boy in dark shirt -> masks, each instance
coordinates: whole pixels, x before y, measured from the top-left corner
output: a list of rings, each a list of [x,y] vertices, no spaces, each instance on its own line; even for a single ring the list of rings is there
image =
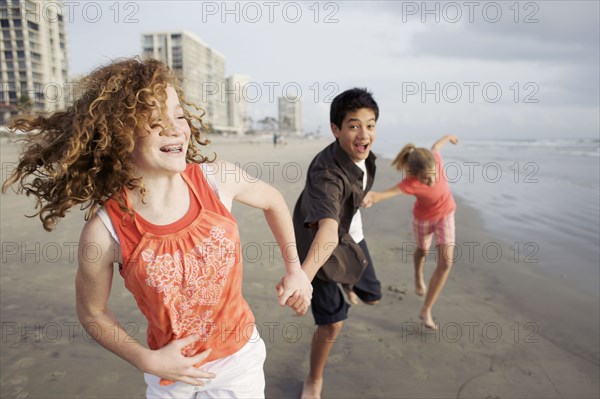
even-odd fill
[[[357,303],[357,298],[368,304],[376,304],[381,298],[381,288],[376,276],[362,230],[362,221],[359,209],[364,196],[372,188],[375,172],[375,155],[370,151],[376,135],[376,124],[379,114],[378,106],[369,92],[363,89],[354,88],[339,94],[331,104],[330,116],[331,128],[336,141],[327,147],[314,158],[308,169],[306,185],[295,206],[293,218],[300,259],[303,264],[303,269],[312,281],[313,295],[311,306],[317,329],[312,340],[309,374],[304,384],[302,398],[320,398],[323,382],[323,371],[330,351],[347,316],[349,305],[340,289],[340,283],[346,292],[351,303]]]

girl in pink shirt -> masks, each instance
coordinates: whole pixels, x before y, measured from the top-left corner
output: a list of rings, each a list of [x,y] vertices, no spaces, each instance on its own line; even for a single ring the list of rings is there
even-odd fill
[[[418,148],[413,144],[406,145],[391,164],[405,173],[405,178],[397,185],[382,192],[371,191],[364,199],[363,204],[367,208],[379,202],[401,194],[415,195],[416,199],[413,210],[413,229],[417,246],[414,256],[415,280],[415,292],[421,296],[425,295],[425,301],[419,315],[427,328],[437,330],[437,326],[433,320],[431,310],[447,279],[452,263],[455,238],[454,212],[456,207],[446,176],[443,170],[443,163],[439,150],[448,141],[454,144],[458,144],[458,138],[453,135],[446,135],[434,143],[430,150],[423,148]],[[435,234],[438,248],[438,265],[430,279],[428,288],[424,285],[423,266],[427,253],[432,241],[433,234]]]

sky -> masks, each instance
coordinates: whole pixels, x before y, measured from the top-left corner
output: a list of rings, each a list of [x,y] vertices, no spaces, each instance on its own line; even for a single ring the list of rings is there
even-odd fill
[[[598,138],[600,134],[600,30],[598,1],[431,1],[297,1],[217,2],[207,1],[75,1],[65,5],[70,56],[70,75],[83,74],[116,58],[140,54],[142,33],[188,30],[226,57],[226,74],[245,74],[251,80],[245,94],[252,100],[249,111],[255,120],[270,116],[277,117],[277,97],[301,97],[305,131],[329,135],[329,105],[335,95],[351,87],[366,87],[372,92],[380,108],[378,131],[379,137],[436,138],[442,134],[453,133],[468,139]]]

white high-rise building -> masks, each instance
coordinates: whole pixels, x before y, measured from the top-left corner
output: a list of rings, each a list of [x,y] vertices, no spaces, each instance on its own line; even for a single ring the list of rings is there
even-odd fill
[[[249,82],[249,77],[245,75],[235,74],[227,78],[227,84],[225,93],[228,113],[228,124],[233,132],[238,135],[243,135],[248,131],[249,127],[248,102],[246,101],[245,94],[246,87]]]
[[[194,34],[187,31],[179,32],[163,32],[143,34],[142,39],[143,55],[155,58],[164,62],[178,74],[182,77],[182,87],[187,100],[204,109],[206,112],[203,121],[209,123],[214,131],[227,131],[229,123],[227,112],[227,103],[223,99],[222,91],[226,86],[225,71],[225,59],[223,55],[210,47]]]
[[[296,97],[279,97],[278,101],[279,109],[279,131],[284,135],[304,135],[302,119],[302,106],[300,98]]]
[[[68,48],[63,11],[64,7],[63,1],[0,0],[0,124],[5,124],[21,108],[28,108],[33,111],[42,112],[50,112],[64,108],[70,104],[72,87],[68,84]]]

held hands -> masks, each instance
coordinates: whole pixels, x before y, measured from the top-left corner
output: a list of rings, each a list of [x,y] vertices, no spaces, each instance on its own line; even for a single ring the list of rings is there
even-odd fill
[[[150,354],[146,360],[147,367],[140,367],[144,371],[167,380],[184,382],[192,385],[201,386],[205,384],[201,379],[211,379],[216,376],[214,373],[206,372],[193,366],[200,363],[208,357],[211,352],[210,348],[192,357],[186,357],[182,354],[182,350],[187,346],[201,339],[198,335],[192,335],[187,337],[175,340],[160,349],[150,351]]]
[[[371,207],[378,202],[377,192],[369,191],[365,196],[361,204],[362,207],[369,208]]]
[[[287,273],[276,286],[276,288],[279,298],[279,304],[282,306],[286,305],[291,307],[295,311],[297,315],[302,316],[307,312],[311,302],[313,288],[309,279],[303,270],[299,266],[292,271]]]

